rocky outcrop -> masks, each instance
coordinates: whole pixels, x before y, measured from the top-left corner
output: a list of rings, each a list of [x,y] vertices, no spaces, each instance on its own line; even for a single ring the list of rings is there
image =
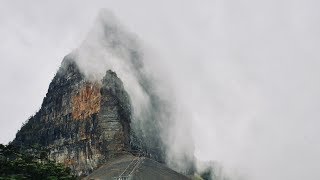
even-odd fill
[[[82,75],[73,59],[67,56],[63,61],[61,66],[51,83],[44,99],[40,110],[33,116],[28,121],[17,134],[12,144],[28,149],[33,146],[40,146],[49,149],[51,159],[69,166],[77,175],[86,175],[109,159],[131,151],[132,144],[129,137],[134,133],[130,133],[131,111],[130,99],[122,84],[121,80],[117,77],[116,73],[109,70],[101,81],[95,82],[89,81]]]

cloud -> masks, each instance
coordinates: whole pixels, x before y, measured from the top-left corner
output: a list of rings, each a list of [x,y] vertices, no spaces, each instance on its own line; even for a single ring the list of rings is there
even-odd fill
[[[148,66],[152,66],[155,74],[159,76],[160,82],[168,83],[161,91],[168,91],[177,107],[178,124],[183,124],[186,117],[191,126],[196,157],[202,160],[217,160],[231,172],[238,172],[249,179],[319,179],[320,175],[317,170],[319,158],[319,97],[319,34],[320,26],[318,22],[320,14],[317,8],[320,4],[314,0],[298,1],[281,0],[236,2],[230,0],[204,1],[163,1],[159,2],[143,1],[128,2],[96,1],[90,3],[74,1],[67,3],[61,1],[42,3],[36,1],[25,3],[10,1],[5,2],[0,12],[1,38],[0,48],[2,93],[1,112],[5,117],[0,124],[6,124],[6,128],[1,130],[2,142],[7,142],[21,123],[39,107],[49,82],[56,70],[63,56],[78,46],[85,36],[100,8],[106,7],[112,10],[129,32],[135,33],[147,50],[143,50],[146,63],[151,62]],[[177,130],[177,137],[185,136],[183,128]],[[44,68],[28,71],[24,69],[35,69],[41,62]],[[25,89],[24,94],[20,93],[21,89]]]

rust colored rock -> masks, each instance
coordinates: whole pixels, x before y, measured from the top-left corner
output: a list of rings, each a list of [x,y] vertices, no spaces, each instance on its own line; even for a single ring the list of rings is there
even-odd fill
[[[88,83],[82,87],[76,95],[72,97],[72,115],[73,119],[78,120],[82,120],[87,118],[94,114],[98,113],[100,111],[101,97],[100,89],[101,85],[98,83]]]

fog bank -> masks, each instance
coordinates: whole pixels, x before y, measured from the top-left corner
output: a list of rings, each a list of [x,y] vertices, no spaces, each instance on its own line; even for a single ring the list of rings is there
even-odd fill
[[[251,0],[240,2],[229,0],[205,1],[131,1],[92,1],[88,2],[70,1],[58,1],[50,2],[38,1],[18,2],[13,0],[4,2],[0,8],[1,40],[0,44],[1,74],[1,115],[1,142],[5,143],[12,139],[20,124],[38,109],[45,94],[49,83],[64,56],[80,45],[91,27],[101,7],[105,7],[111,10],[125,26],[125,30],[134,33],[133,39],[139,38],[138,49],[142,49],[143,56],[154,70],[150,74],[159,78],[161,83],[169,83],[162,87],[176,107],[178,125],[185,123],[191,128],[193,144],[196,157],[201,160],[214,160],[220,162],[230,174],[236,174],[250,180],[279,179],[297,180],[304,179],[320,179],[318,167],[320,144],[319,139],[320,62],[319,49],[320,45],[319,2],[314,0],[287,0],[255,1]],[[188,135],[183,128],[176,128],[177,139]],[[137,82],[134,77],[131,82]],[[142,91],[137,89],[137,94]]]
[[[116,18],[109,10],[104,9],[100,11],[95,23],[80,47],[74,50],[71,54],[76,61],[80,69],[89,80],[96,81],[101,81],[107,70],[115,71],[124,84],[125,89],[128,93],[131,100],[133,111],[133,118],[131,126],[139,141],[145,142],[147,146],[153,149],[160,149],[164,152],[166,163],[176,170],[185,172],[192,165],[194,157],[194,143],[192,139],[191,120],[186,109],[182,109],[178,102],[175,101],[175,93],[170,85],[172,83],[170,79],[167,79],[162,75],[165,71],[160,72],[159,69],[163,69],[155,60],[161,60],[151,54],[135,34],[129,32]]]

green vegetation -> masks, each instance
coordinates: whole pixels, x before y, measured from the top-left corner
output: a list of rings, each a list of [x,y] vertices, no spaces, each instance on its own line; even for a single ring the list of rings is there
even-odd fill
[[[7,146],[0,144],[0,180],[13,180],[17,179],[18,180],[23,179],[46,180],[74,180],[77,178],[71,174],[70,168],[65,168],[62,164],[58,164],[48,159],[47,152],[43,150],[38,150],[34,149],[26,151],[23,151],[11,145],[7,145]]]
[[[212,180],[212,177],[213,173],[211,169],[207,169],[207,170],[201,173],[201,175],[200,175],[203,180]]]

